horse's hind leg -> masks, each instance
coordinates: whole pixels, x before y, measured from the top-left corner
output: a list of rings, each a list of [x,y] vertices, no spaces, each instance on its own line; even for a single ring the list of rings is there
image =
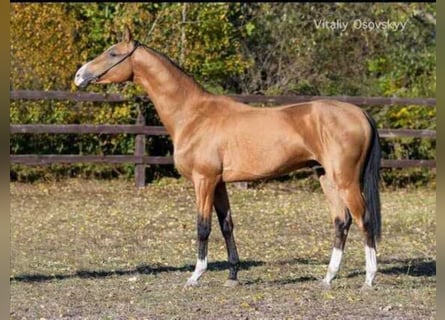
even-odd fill
[[[327,198],[335,230],[335,235],[332,253],[330,261],[326,275],[322,282],[324,286],[330,287],[331,282],[336,275],[340,267],[341,262],[346,241],[351,222],[351,216],[339,194],[336,186],[332,179],[328,178],[322,168],[317,173],[319,176],[320,183]]]
[[[228,197],[225,183],[221,182],[216,186],[214,201],[214,205],[218,218],[221,230],[225,240],[227,251],[229,265],[230,263],[229,275],[228,279],[225,284],[227,286],[233,286],[238,284],[237,275],[239,267],[239,259],[235,241],[233,234],[233,224],[231,216],[231,211]]]
[[[360,189],[359,183],[352,183],[346,188],[340,189],[340,193],[344,202],[349,209],[353,219],[365,236],[365,248],[366,270],[366,277],[364,287],[372,287],[373,281],[375,277],[377,269],[376,249],[376,245],[373,233],[370,229],[369,221],[365,221],[364,216],[365,218],[366,205]]]

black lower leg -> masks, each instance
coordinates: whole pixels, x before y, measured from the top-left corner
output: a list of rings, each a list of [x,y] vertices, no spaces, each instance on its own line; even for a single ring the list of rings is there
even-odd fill
[[[349,229],[352,221],[351,216],[348,209],[346,209],[345,212],[345,218],[341,219],[337,217],[334,222],[335,224],[335,234],[334,247],[339,249],[343,251],[345,246],[346,241]]]
[[[375,249],[376,245],[376,241],[373,230],[370,224],[370,222],[365,220],[364,223],[364,224],[365,244],[369,247]]]
[[[229,266],[229,280],[237,280],[237,273],[239,269],[239,264],[240,264],[236,246],[233,234],[233,223],[230,214],[230,210],[226,214],[217,211],[218,215],[218,219],[220,224],[221,230],[225,240],[226,244]]]
[[[208,240],[211,230],[211,225],[210,220],[205,218],[200,215],[198,215],[197,223],[197,227],[198,249],[198,259],[202,260],[206,258],[207,257],[208,245]]]
[[[367,232],[366,231],[365,238],[365,243],[367,246],[371,248],[376,249],[376,243],[375,239],[373,235]]]

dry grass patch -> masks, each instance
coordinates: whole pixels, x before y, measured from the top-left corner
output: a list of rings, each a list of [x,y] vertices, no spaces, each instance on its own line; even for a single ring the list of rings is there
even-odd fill
[[[181,180],[165,180],[137,191],[130,182],[72,180],[51,184],[11,184],[11,319],[307,319],[377,319],[433,319],[436,314],[435,298],[436,292],[435,191],[426,189],[387,191],[382,193],[383,215],[383,236],[378,251],[379,267],[375,290],[363,293],[359,290],[364,280],[364,253],[361,236],[353,225],[341,269],[331,291],[320,290],[317,280],[324,276],[329,259],[333,237],[333,231],[323,194],[317,191],[302,190],[292,183],[267,183],[245,191],[229,187],[235,225],[235,234],[242,264],[239,275],[242,285],[235,288],[222,287],[227,276],[226,253],[215,214],[209,248],[209,270],[202,278],[200,287],[186,290],[182,287],[193,268],[196,253],[194,196],[191,185]]]

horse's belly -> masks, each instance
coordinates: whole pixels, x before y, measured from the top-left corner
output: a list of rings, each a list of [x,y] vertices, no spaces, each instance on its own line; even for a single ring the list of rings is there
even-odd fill
[[[272,147],[265,150],[252,150],[248,148],[240,149],[236,152],[232,152],[230,156],[225,156],[223,164],[223,180],[227,182],[256,180],[265,178],[269,178],[283,175],[300,168],[305,167],[306,163],[310,160],[310,154],[306,152],[302,147],[294,150],[278,149]]]
[[[224,168],[223,173],[223,179],[225,182],[248,181],[277,177],[288,173],[304,167],[306,166],[307,161],[303,162],[295,163],[291,166],[264,167],[260,167],[244,166],[245,167],[238,166],[234,168]]]

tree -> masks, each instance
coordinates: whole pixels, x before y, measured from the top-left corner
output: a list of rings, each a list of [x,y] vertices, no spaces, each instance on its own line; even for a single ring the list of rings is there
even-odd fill
[[[79,66],[94,57],[119,40],[123,24],[129,25],[136,39],[166,54],[212,93],[339,95],[402,96],[409,97],[434,96],[436,88],[435,31],[435,3],[171,3],[124,3],[101,2],[93,3],[11,3],[11,64],[10,89],[75,90],[72,77]],[[115,105],[78,104],[52,101],[30,102],[11,102],[10,117],[11,123],[134,123],[138,110],[136,104],[132,102]],[[65,136],[33,137],[16,135],[11,138],[11,153],[81,153],[132,153],[134,146],[133,137],[119,136]],[[367,108],[377,120],[380,127],[435,128],[435,109],[408,106],[398,108]],[[414,141],[384,141],[384,156],[401,157],[435,157],[435,141]],[[98,92],[118,92],[129,97],[144,93],[136,85],[91,86],[87,90]],[[358,28],[352,26],[353,21],[406,23],[406,30]],[[151,138],[147,151],[160,155],[173,151],[168,138]],[[344,30],[319,27],[321,21],[343,21],[352,24]],[[142,110],[146,115],[149,124],[161,124],[151,105],[143,105]],[[123,168],[124,173],[131,174],[131,169]]]

